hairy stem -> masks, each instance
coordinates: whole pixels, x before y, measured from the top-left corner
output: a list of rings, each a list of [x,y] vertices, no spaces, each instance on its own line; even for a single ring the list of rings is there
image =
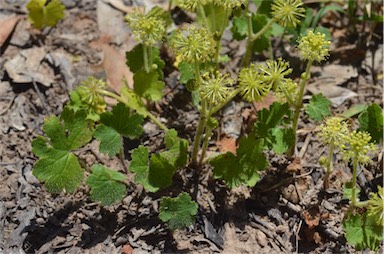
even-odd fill
[[[143,44],[143,57],[145,70],[148,74],[150,71],[150,67],[149,63],[148,59],[149,61],[148,52],[148,48],[147,46]]]
[[[203,141],[202,150],[199,161],[199,165],[201,165],[203,163],[206,153],[207,149],[210,139],[211,138],[213,133],[213,129],[212,128],[207,126],[205,136]]]
[[[236,88],[236,89],[232,91],[232,93],[228,96],[227,97],[224,101],[212,108],[211,112],[211,116],[212,115],[218,111],[223,107],[230,101],[238,94],[242,91],[241,90],[240,88]]]
[[[198,8],[197,10],[200,14],[202,18],[202,20],[206,28],[209,30],[209,25],[208,20],[206,16],[206,13],[205,13],[203,5],[199,3],[197,7]]]
[[[328,156],[326,163],[326,172],[324,178],[324,190],[328,189],[329,185],[329,176],[333,168],[333,154],[334,146],[335,145],[331,144]]]
[[[201,140],[205,127],[207,119],[206,101],[203,98],[202,100],[201,115],[199,121],[196,132],[193,144],[192,157],[192,163],[193,165],[197,165],[197,158]]]
[[[228,19],[226,18],[225,18],[225,22],[222,23],[218,36],[216,43],[215,61],[217,65],[219,65],[219,61],[220,49],[222,36],[226,27],[227,27],[228,23]],[[225,8],[224,18],[225,17],[228,17],[229,14],[228,9],[229,8]]]
[[[357,177],[358,163],[357,159],[353,159],[353,168],[352,185],[352,193],[351,208],[355,207],[357,203],[356,190],[356,183]]]
[[[98,90],[99,93],[104,95],[115,99],[118,101],[123,103],[129,107],[128,104],[129,103],[120,96],[114,93],[104,90]],[[166,131],[170,130],[156,118],[152,113],[147,110],[146,111],[147,115],[152,121],[154,123],[160,128],[165,131]]]
[[[247,41],[246,51],[243,58],[241,65],[245,67],[249,66],[252,54],[253,42],[262,36],[272,25],[275,21],[273,18],[269,20],[269,22],[259,31],[255,34],[253,34],[252,21],[252,17],[249,13],[247,16],[248,40]]]
[[[287,152],[288,157],[292,157],[294,155],[297,141],[297,132],[298,122],[300,114],[302,107],[302,101],[305,89],[306,84],[310,77],[310,70],[313,62],[309,61],[307,64],[306,70],[304,74],[302,75],[302,79],[300,83],[300,87],[298,95],[296,105],[295,103],[294,116],[292,127],[294,136],[294,143],[290,150]]]

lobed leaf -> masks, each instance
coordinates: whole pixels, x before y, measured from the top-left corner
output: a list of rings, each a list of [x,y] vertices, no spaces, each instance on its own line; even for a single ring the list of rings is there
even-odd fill
[[[49,192],[54,193],[60,193],[61,191],[72,192],[81,184],[84,174],[76,156],[68,151],[60,150],[47,146],[47,140],[39,135],[37,138],[32,141],[32,151],[41,158],[34,164],[33,173],[40,181],[45,182],[45,185]]]
[[[360,126],[359,131],[366,131],[370,134],[372,138],[372,142],[374,142],[379,143],[383,138],[383,113],[381,107],[375,103],[372,103],[374,104],[368,106],[359,116],[358,119]]]
[[[26,6],[28,10],[28,18],[29,20],[35,28],[40,29],[49,26],[51,27],[56,25],[58,21],[64,18],[64,12],[65,8],[59,0],[53,0],[48,2],[48,5],[46,0],[30,0]]]
[[[160,209],[159,218],[164,222],[166,222],[171,230],[182,229],[189,226],[193,224],[195,215],[197,214],[198,206],[191,198],[188,193],[182,192],[178,197],[174,198],[167,197],[163,197],[160,203]]]
[[[382,225],[378,224],[375,218],[371,217],[365,213],[361,215],[359,214],[354,215],[349,213],[344,219],[343,223],[343,227],[345,231],[345,236],[348,242],[354,246],[358,250],[364,250],[368,248],[374,251],[378,250],[381,244],[384,239],[383,234],[383,229]]]
[[[40,181],[45,182],[48,191],[55,193],[62,191],[73,192],[80,184],[83,178],[83,171],[79,163],[77,158],[70,150],[80,148],[90,141],[92,137],[92,129],[89,121],[86,120],[86,115],[85,111],[74,112],[68,108],[64,108],[61,116],[61,120],[55,116],[51,116],[46,118],[43,129],[49,139],[39,136],[32,141],[32,150],[34,154],[40,158],[35,164],[33,169],[33,173]]]
[[[86,182],[92,190],[90,192],[92,200],[100,203],[105,206],[112,205],[113,203],[121,201],[125,195],[126,191],[126,186],[124,183],[126,180],[126,176],[123,174],[112,169],[97,164],[92,167],[92,173],[88,178]]]
[[[162,91],[164,87],[164,82],[160,80],[159,81],[159,76],[157,72],[153,71],[152,71],[148,73],[144,70],[140,70],[135,73],[133,78],[134,82],[134,90],[137,95],[151,101],[158,101],[163,97],[163,93]]]
[[[316,121],[321,121],[324,117],[329,115],[331,114],[330,109],[331,102],[320,93],[311,97],[309,104],[305,107],[305,110],[308,116],[312,119]]]
[[[144,60],[143,45],[141,44],[136,45],[131,51],[126,52],[126,64],[134,74],[140,70],[144,70]],[[159,49],[155,47],[152,47],[152,63],[157,65],[158,74],[160,75],[160,78],[162,78],[162,71],[161,71],[165,65],[165,62],[161,59]]]

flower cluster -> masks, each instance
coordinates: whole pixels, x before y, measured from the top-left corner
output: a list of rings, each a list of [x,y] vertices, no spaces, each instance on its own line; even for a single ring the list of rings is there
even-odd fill
[[[384,189],[380,186],[378,186],[378,193],[370,193],[368,209],[368,215],[374,217],[372,218],[376,218],[379,225],[384,226]]]
[[[289,68],[289,63],[285,61],[281,58],[280,57],[277,61],[275,60],[267,60],[265,66],[261,66],[260,69],[261,71],[264,75],[266,79],[266,82],[270,82],[273,89],[275,89],[285,83],[286,78],[284,77],[288,75],[292,72],[292,68]]]
[[[215,42],[211,33],[206,29],[202,27],[190,26],[187,30],[183,29],[180,29],[175,32],[170,42],[171,46],[175,53],[176,57],[179,57],[181,61],[185,61],[189,63],[200,63],[205,62],[211,60],[213,52],[214,52]]]
[[[174,0],[174,3],[179,7],[182,9],[193,12],[198,6],[199,5],[203,5],[207,4],[209,0]]]
[[[249,1],[245,0],[209,0],[214,4],[220,6],[222,6],[227,9],[233,9],[241,7],[241,5],[244,5]]]
[[[278,0],[273,3],[271,7],[272,11],[271,13],[274,18],[278,23],[284,27],[296,27],[300,22],[300,18],[304,17],[305,9],[302,7],[303,3],[301,0]]]
[[[274,89],[274,92],[277,99],[281,102],[287,101],[287,95],[289,95],[289,96],[293,102],[296,102],[297,100],[298,88],[298,84],[291,79],[290,78],[286,78],[281,84]]]
[[[315,61],[320,62],[324,60],[325,60],[328,55],[328,53],[330,42],[325,39],[325,34],[320,33],[318,32],[316,33],[311,30],[309,30],[306,36],[304,36],[299,40],[299,44],[298,49],[299,47],[300,55],[301,59],[311,61]]]
[[[331,117],[326,120],[324,124],[320,125],[320,133],[319,131],[318,136],[324,145],[332,145],[338,147],[342,147],[343,143],[344,145],[346,141],[346,136],[347,136],[349,132],[347,123],[340,117]]]
[[[162,40],[165,35],[166,31],[166,23],[164,19],[159,15],[152,15],[152,13],[145,14],[136,9],[133,13],[127,14],[126,19],[127,22],[133,31],[135,38],[146,46],[151,46],[155,45]]]
[[[369,154],[375,151],[377,149],[373,143],[370,143],[371,137],[368,132],[357,132],[356,130],[351,133],[345,137],[346,143],[341,146],[343,154],[344,160],[348,161],[352,160],[362,164],[366,164],[371,162]]]
[[[234,80],[229,77],[229,74],[222,74],[218,71],[212,75],[204,75],[202,82],[202,84],[200,87],[200,91],[202,98],[206,99],[209,104],[214,105],[220,104],[220,103],[224,101],[233,89],[229,86],[234,83]]]
[[[104,81],[97,79],[93,77],[89,77],[87,80],[83,81],[81,85],[76,89],[76,91],[80,98],[79,98],[82,102],[88,106],[88,108],[95,112],[97,114],[99,114],[105,111],[106,107],[106,103],[104,99],[104,96],[100,94],[100,91],[105,89],[106,85]]]
[[[238,79],[239,83],[239,88],[241,89],[241,93],[244,99],[251,102],[261,101],[268,93],[272,87],[272,82],[266,82],[265,76],[260,72],[260,66],[252,64],[248,68],[244,68],[240,71]]]

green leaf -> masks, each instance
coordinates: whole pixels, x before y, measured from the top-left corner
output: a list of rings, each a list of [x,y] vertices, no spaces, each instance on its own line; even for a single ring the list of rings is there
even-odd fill
[[[157,72],[156,71],[152,71],[148,73],[144,70],[140,70],[135,73],[133,78],[134,80],[134,90],[137,95],[151,101],[158,101],[163,97],[163,93],[162,91],[164,87],[164,82],[160,80],[159,81],[159,76]]]
[[[179,80],[181,84],[187,84],[188,81],[195,79],[195,73],[193,65],[186,62],[181,62],[178,67],[179,69],[180,75]]]
[[[354,215],[350,213],[344,219],[343,223],[343,227],[345,231],[345,236],[348,242],[354,246],[358,250],[365,250],[367,247],[373,251],[377,251],[380,246],[383,239],[383,229],[382,225],[378,224],[376,220],[365,213],[362,215],[358,214]]]
[[[127,137],[131,139],[139,138],[143,131],[142,127],[143,117],[139,115],[135,114],[131,115],[129,108],[122,103],[119,103],[115,106],[114,106],[111,112],[105,112],[100,116],[101,120],[101,124],[97,127],[93,134],[96,139],[100,141],[100,152],[106,153],[110,156],[115,156],[113,155],[119,154],[122,149],[123,141],[123,137]]]
[[[353,200],[352,199],[352,190],[353,186],[352,182],[345,182],[347,183],[343,184],[342,188],[343,194],[343,199]],[[355,189],[356,195],[358,198],[360,191],[360,187],[359,189],[356,185],[356,191]]]
[[[331,102],[325,97],[320,93],[321,94],[313,95],[309,103],[305,108],[305,110],[308,116],[312,119],[317,121],[321,121],[324,117],[329,115],[331,114],[330,109]]]
[[[136,45],[131,51],[126,52],[126,64],[134,74],[140,70],[144,70],[144,66],[143,45],[141,44]],[[156,65],[157,65],[157,71],[160,77],[162,78],[162,71],[161,71],[165,65],[165,62],[161,59],[159,49],[155,47],[152,47],[152,63]]]
[[[185,166],[188,160],[188,141],[184,139],[180,139],[176,130],[172,129],[170,129],[165,135],[165,144],[168,149],[168,151],[161,152],[159,155],[168,161],[172,166],[176,167],[176,168]]]
[[[51,27],[56,25],[60,20],[64,18],[64,12],[65,8],[59,0],[53,0],[48,2],[48,5],[46,0],[30,0],[26,6],[28,10],[28,18],[29,20],[35,28],[40,29],[49,26]]]
[[[141,145],[140,146],[132,151],[132,160],[129,169],[132,173],[135,173],[135,182],[140,184],[143,185],[146,190],[152,192],[156,192],[159,188],[151,185],[149,182],[149,150],[145,147]]]
[[[141,98],[132,90],[127,87],[128,86],[123,86],[121,90],[121,95],[126,101],[126,105],[130,108],[134,110],[139,114],[145,117],[148,116],[148,111]]]
[[[99,148],[100,152],[108,154],[111,157],[117,155],[115,154],[119,154],[122,148],[123,142],[122,137],[116,130],[111,127],[101,124],[99,125],[98,125],[93,134],[96,139],[100,141],[100,143]]]
[[[58,193],[63,190],[69,192],[73,192],[80,184],[83,177],[83,172],[76,156],[69,151],[83,146],[91,140],[92,136],[92,129],[89,121],[85,120],[87,114],[83,111],[79,111],[75,113],[68,108],[64,108],[61,117],[62,122],[55,116],[51,116],[46,118],[43,129],[49,140],[39,135],[32,143],[32,150],[34,154],[40,158],[35,164],[33,169],[33,173],[40,181],[44,182],[49,192]]]
[[[246,38],[247,36],[247,31],[248,27],[247,22],[247,17],[244,15],[240,15],[242,16],[235,17],[233,20],[233,24],[231,28],[231,32],[233,33],[233,38],[236,40],[242,40]]]
[[[192,201],[191,197],[187,193],[183,192],[178,197],[174,198],[167,197],[163,197],[160,203],[160,207],[159,218],[164,222],[166,222],[171,230],[179,229],[183,229],[193,224],[196,213],[197,215],[198,206],[196,202]]]
[[[281,154],[285,152],[293,145],[294,141],[293,129],[287,127],[291,121],[291,117],[292,113],[289,107],[289,103],[282,104],[275,102],[268,109],[264,108],[258,112],[257,123],[256,121],[254,130],[257,136],[264,139],[266,147],[273,150],[277,153]]]
[[[273,2],[274,1],[266,0],[251,0],[256,4],[257,8],[257,13],[259,14],[263,14],[269,16],[270,16],[271,10],[271,6]]]
[[[37,138],[32,141],[32,150],[34,154],[40,157],[40,158],[35,164],[33,168],[33,173],[40,181],[45,182],[45,185],[49,192],[54,193],[59,193],[63,190],[70,193],[74,191],[80,185],[84,175],[83,171],[75,155],[64,150],[60,150],[47,146],[47,140],[39,135]]]
[[[359,115],[358,119],[360,126],[359,130],[362,131],[366,131],[370,134],[372,138],[372,142],[374,142],[379,143],[381,139],[382,141],[383,135],[383,115],[382,110],[380,106],[374,103],[372,105],[368,106],[366,110],[364,112]]]
[[[367,109],[368,106],[365,104],[355,104],[350,107],[350,108],[343,112],[340,116],[344,118],[350,118],[356,115],[361,113],[362,112]]]
[[[113,107],[111,112],[106,112],[100,115],[101,123],[114,129],[120,134],[127,137],[131,139],[139,138],[143,131],[142,125],[143,121],[143,117],[139,115],[130,113],[130,109],[123,103],[119,103]]]
[[[176,171],[176,167],[169,162],[167,158],[164,157],[159,154],[153,154],[151,157],[150,161],[150,165],[148,179],[149,183],[156,188],[164,188],[170,186],[172,183],[173,176]]]
[[[213,174],[216,179],[222,179],[228,187],[232,189],[244,184],[252,188],[259,180],[259,176],[258,171],[262,170],[268,166],[266,158],[262,152],[264,145],[262,140],[258,139],[258,140],[252,135],[241,138],[236,156],[229,152],[218,156],[211,160],[210,164],[214,167]]]
[[[260,37],[253,42],[253,50],[257,52],[261,52],[269,47],[270,47],[270,30],[266,32]],[[266,15],[260,14],[254,15],[253,13],[252,18],[252,23],[253,33],[255,34],[261,30],[268,22],[268,18]]]
[[[126,176],[123,174],[112,169],[97,164],[92,167],[92,173],[88,178],[86,182],[92,190],[90,192],[92,201],[101,202],[102,205],[107,206],[117,202],[121,201],[125,195],[126,191],[126,186],[124,183],[126,180]]]

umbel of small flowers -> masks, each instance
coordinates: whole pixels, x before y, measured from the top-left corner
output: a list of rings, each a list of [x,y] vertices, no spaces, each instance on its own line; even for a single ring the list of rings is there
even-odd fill
[[[325,123],[320,125],[320,131],[318,134],[318,136],[324,145],[329,145],[329,152],[327,157],[320,158],[320,163],[325,165],[326,169],[326,173],[324,179],[324,189],[327,189],[329,185],[329,175],[333,168],[333,156],[336,148],[342,148],[346,141],[346,137],[349,132],[347,123],[340,117],[329,117],[325,122]]]

